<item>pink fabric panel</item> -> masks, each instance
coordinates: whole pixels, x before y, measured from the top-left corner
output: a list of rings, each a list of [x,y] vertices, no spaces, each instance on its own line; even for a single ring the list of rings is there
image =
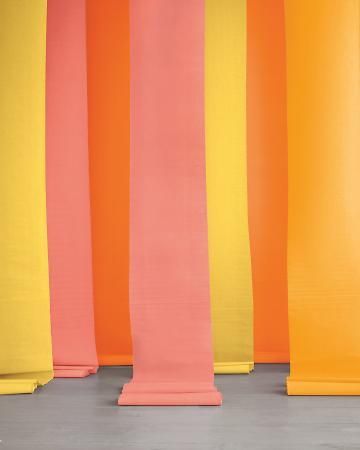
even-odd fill
[[[97,361],[94,331],[92,283],[89,186],[88,161],[87,118],[86,50],[85,31],[85,0],[48,0],[47,36],[46,107],[46,149],[48,233],[53,351],[55,376],[84,376],[84,372],[93,373],[97,366]]]
[[[214,387],[212,346],[211,341],[206,211],[204,127],[204,60],[204,0],[171,1],[167,0],[132,0],[130,17],[131,41],[131,162],[130,263],[130,302],[134,357],[134,379],[125,386],[118,404],[159,405],[203,404],[216,405],[221,403],[221,396]]]

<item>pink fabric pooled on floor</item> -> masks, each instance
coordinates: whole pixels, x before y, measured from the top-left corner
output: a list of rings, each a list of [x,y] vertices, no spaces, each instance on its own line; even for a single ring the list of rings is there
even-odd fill
[[[204,128],[204,0],[192,0],[173,2],[166,0],[133,0],[131,4],[130,22],[131,40],[131,140],[130,271],[130,298],[134,359],[134,379],[124,387],[119,399],[119,405],[221,405],[221,396],[214,386],[209,290],[206,210]]]
[[[82,377],[97,371],[97,360],[94,331],[91,254],[89,181],[88,164],[87,109],[85,4],[85,0],[48,0],[47,35],[46,104],[46,151],[47,209],[51,308],[54,372],[57,377]]]

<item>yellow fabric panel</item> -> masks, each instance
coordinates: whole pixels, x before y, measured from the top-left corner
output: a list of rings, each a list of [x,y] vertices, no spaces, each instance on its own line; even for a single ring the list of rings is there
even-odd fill
[[[205,65],[206,148],[207,192],[211,302],[215,366],[215,373],[247,373],[253,369],[253,322],[251,268],[249,243],[247,200],[246,124],[246,0],[206,0]]]
[[[287,63],[288,67],[289,194],[288,258],[289,308],[291,371],[287,386],[289,395],[335,395],[360,394],[360,188],[360,171],[359,24],[359,0],[286,0]]]
[[[0,394],[23,393],[32,392],[36,387],[49,381],[52,377],[52,365],[47,250],[45,196],[45,70],[46,0],[23,1],[1,0],[0,7],[0,222]]]

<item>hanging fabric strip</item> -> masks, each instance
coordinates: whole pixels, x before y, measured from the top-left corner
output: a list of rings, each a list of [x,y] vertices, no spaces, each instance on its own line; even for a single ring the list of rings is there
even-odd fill
[[[130,7],[131,53],[131,123],[130,286],[130,304],[134,353],[134,379],[125,386],[119,400],[120,405],[219,405],[222,397],[214,387],[213,364],[211,341],[207,241],[203,109],[203,71],[204,9],[203,0],[189,0],[185,2],[170,2],[166,0],[133,0]]]
[[[88,86],[90,171],[92,224],[95,323],[96,339],[99,363],[105,365],[132,364],[132,355],[128,294],[129,250],[129,104],[129,79],[130,75],[129,60],[129,1],[107,0],[88,0],[87,5]]]
[[[359,325],[360,305],[360,159],[359,34],[360,0],[317,0],[286,0],[286,15],[288,83],[289,181],[289,241],[288,256],[290,347],[291,373],[287,383],[288,395],[360,395],[360,329]]]
[[[216,373],[249,373],[253,368],[253,325],[251,267],[248,224],[246,146],[246,0],[206,0],[205,72],[206,80],[205,98],[206,112],[206,165],[209,243],[211,303],[212,307],[212,324]]]
[[[96,372],[98,363],[96,354],[93,313],[89,189],[87,132],[86,38],[85,23],[85,0],[48,0],[46,107],[46,158],[47,180],[47,204],[51,305],[54,368],[56,377],[82,377]]]
[[[254,332],[255,362],[289,362],[289,350],[287,300],[287,135],[286,110],[286,64],[284,0],[247,0],[247,132],[250,240],[251,248],[254,304]]]
[[[1,0],[0,5],[0,202],[0,340],[1,344],[0,359],[0,394],[30,393],[53,378],[52,364],[46,226],[45,171],[45,68],[46,36],[46,0],[19,3],[12,0]]]

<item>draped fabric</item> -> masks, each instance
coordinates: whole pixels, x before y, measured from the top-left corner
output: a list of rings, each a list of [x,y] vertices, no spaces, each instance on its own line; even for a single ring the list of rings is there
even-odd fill
[[[204,128],[203,62],[204,40],[204,5],[202,0],[191,0],[184,2],[133,0],[130,5],[131,43],[131,84],[130,263],[130,305],[134,354],[134,372],[132,381],[123,388],[118,404],[189,405],[217,405],[221,403],[221,396],[214,387],[213,364],[211,343],[206,211]]]
[[[36,0],[23,3],[21,7],[12,0],[1,0],[0,5],[0,204],[0,344],[0,394],[32,393],[37,386],[47,383],[53,378],[52,365],[47,251],[45,183],[45,88],[46,0]]]
[[[315,2],[308,0],[286,0],[286,13],[288,84],[289,180],[289,237],[288,258],[291,373],[287,383],[288,395],[360,394],[360,336],[359,319],[360,297],[360,191],[359,80],[359,23],[360,0],[319,0]]]
[[[85,0],[48,0],[47,60],[46,83],[46,159],[47,181],[47,216],[48,226],[52,335],[55,376],[66,377],[82,377],[96,372],[98,363],[96,354],[93,311],[89,190],[87,122],[86,46],[85,11]]]
[[[107,0],[88,0],[87,5],[88,92],[89,112],[89,135],[93,260],[94,297],[96,341],[100,365],[130,364],[132,360],[132,350],[128,301],[129,243],[129,89],[130,82],[129,53],[129,1]]]
[[[255,362],[289,362],[289,352],[287,298],[287,134],[286,111],[286,60],[284,4],[283,0],[248,0],[247,5],[247,140],[250,236],[254,303],[254,334]]]
[[[216,373],[247,373],[253,369],[253,338],[251,269],[248,222],[246,153],[246,0],[227,0],[220,2],[216,0],[206,0],[205,72],[206,86],[206,165],[209,240],[209,256],[213,339]]]
[[[117,403],[121,405],[220,405],[222,400],[214,384],[214,373],[249,373],[257,362],[291,362],[287,386],[288,395],[360,395],[360,201],[360,0],[26,0],[0,0],[0,394],[30,393],[55,377],[84,377],[97,371],[98,365],[134,365],[133,379],[125,385]]]

